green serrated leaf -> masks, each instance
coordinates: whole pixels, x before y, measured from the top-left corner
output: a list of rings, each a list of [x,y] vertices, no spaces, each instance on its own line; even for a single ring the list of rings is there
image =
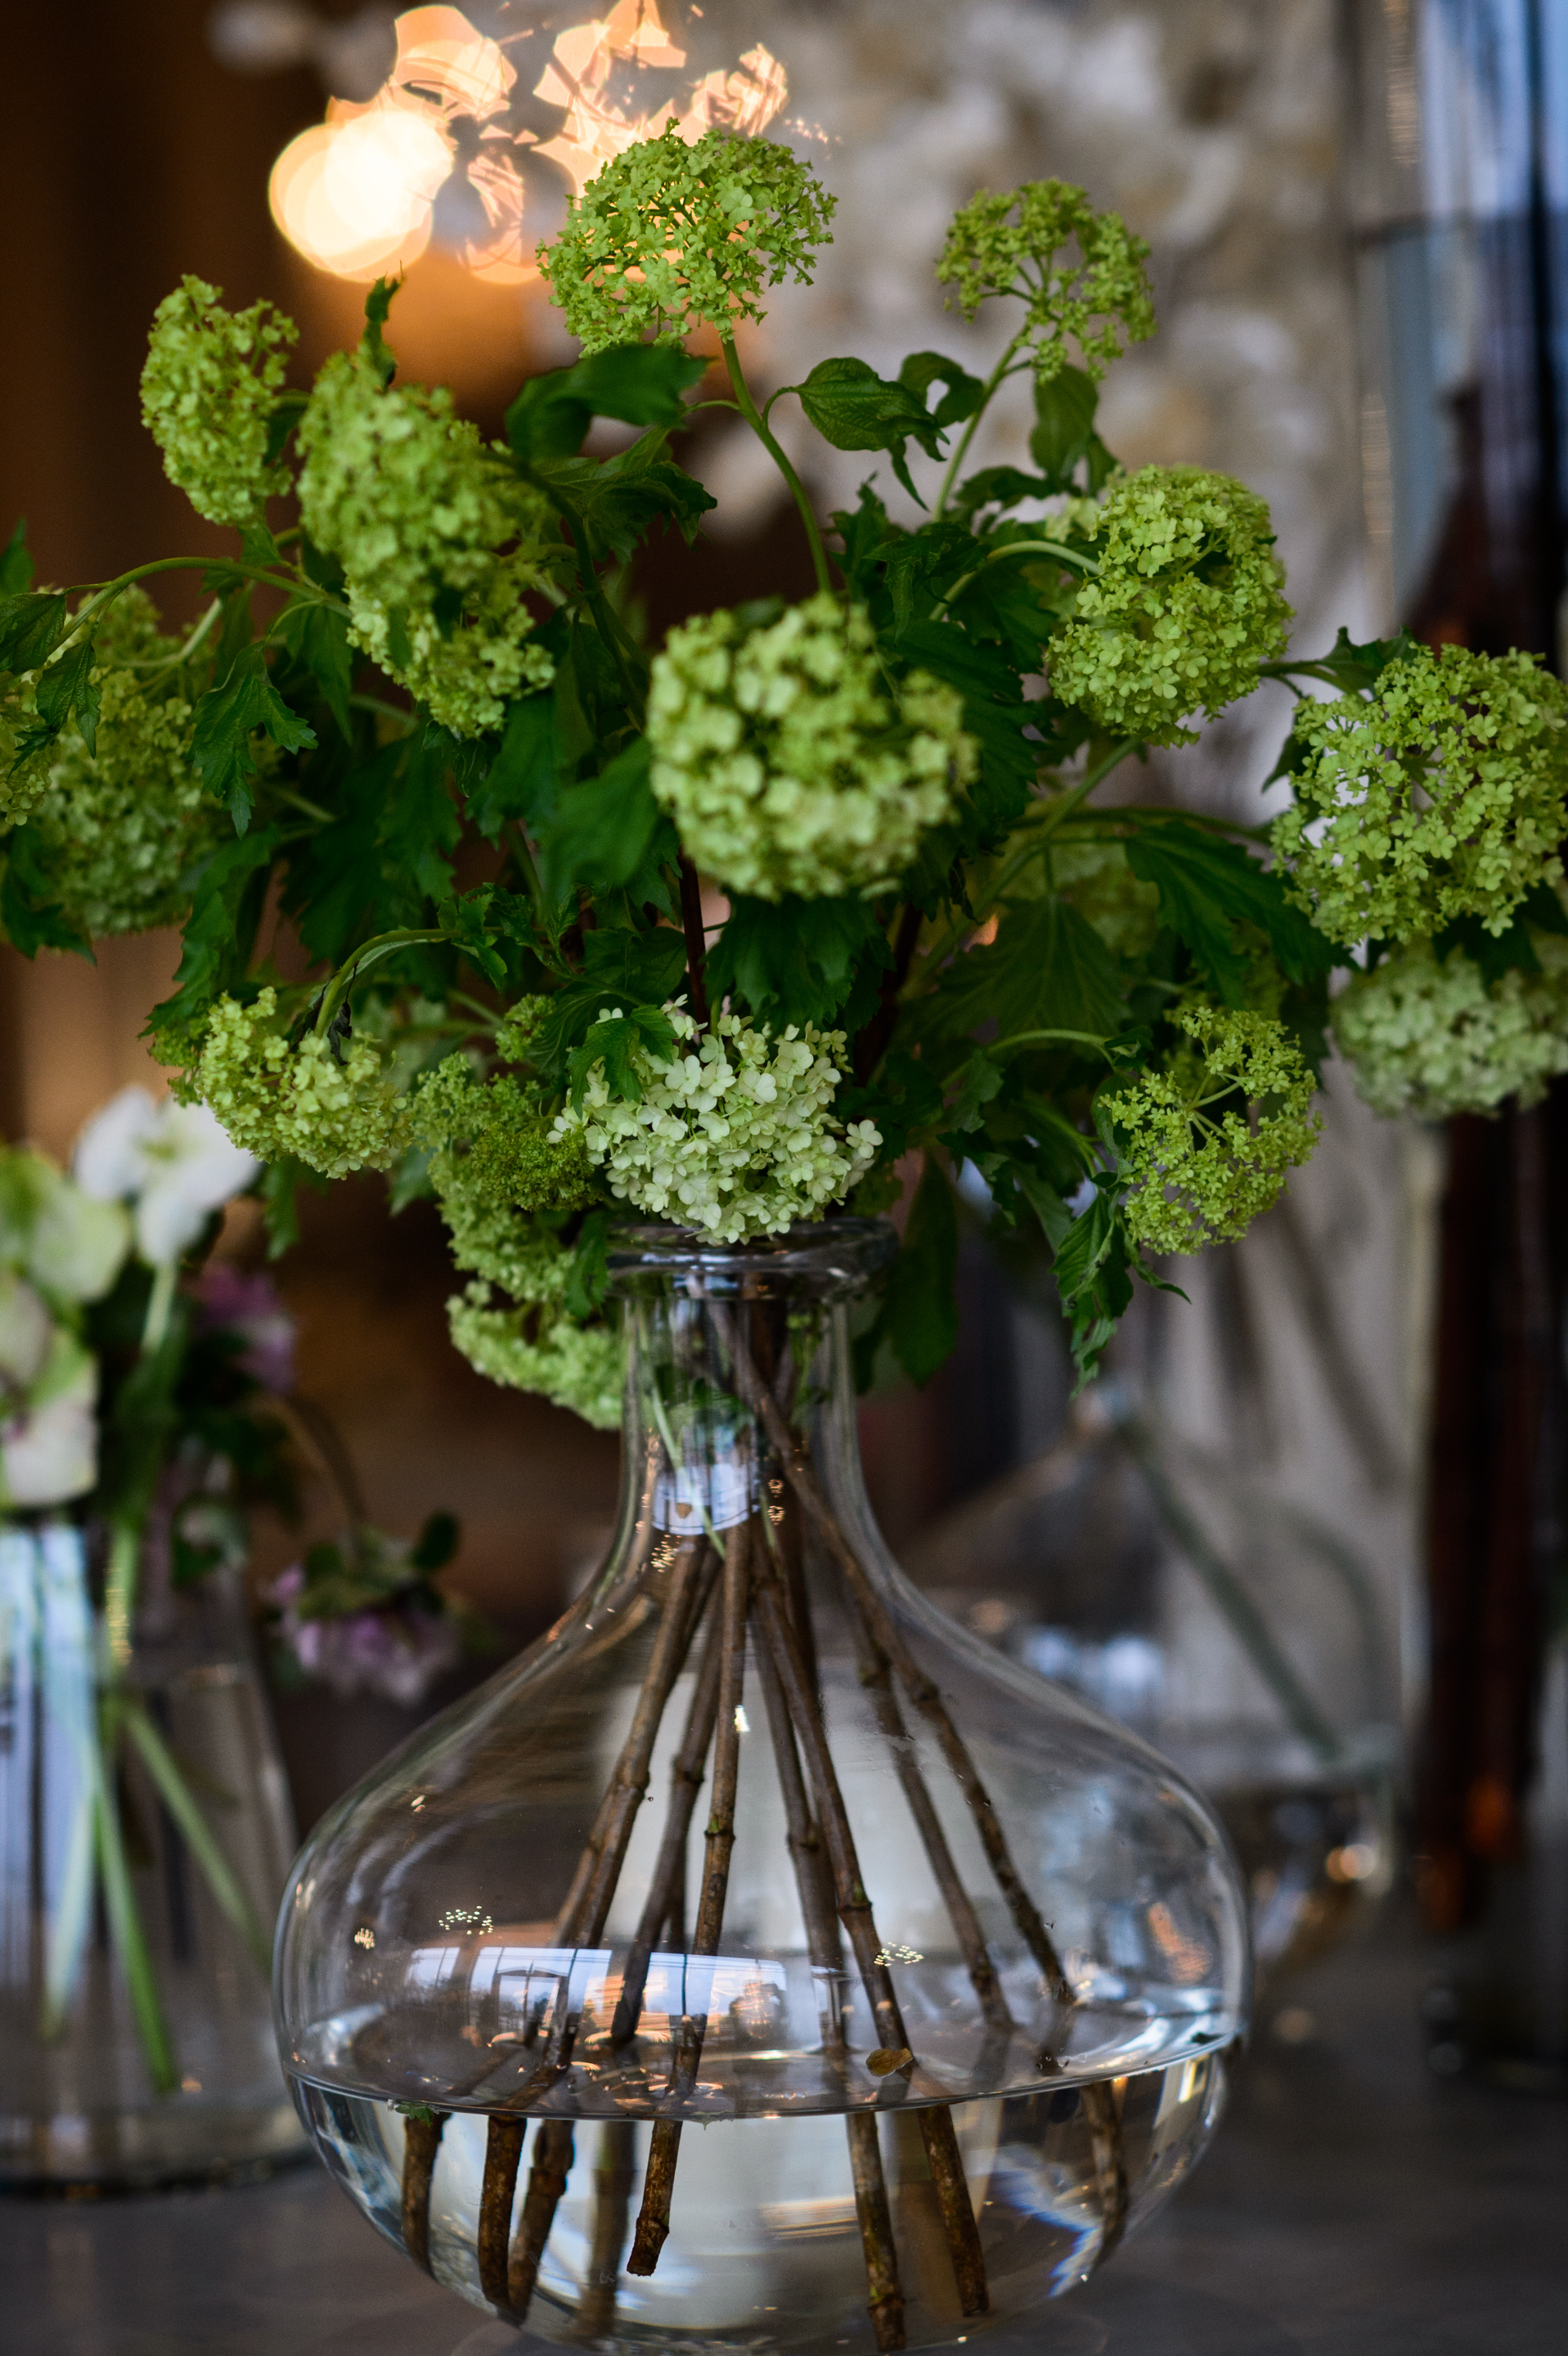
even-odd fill
[[[873,1006],[880,977],[892,963],[886,934],[871,905],[854,898],[807,900],[787,894],[776,903],[737,894],[731,902],[729,917],[708,953],[709,992],[715,1001],[732,996],[742,1001],[755,1018],[778,1025],[812,1023],[825,1028],[837,1023],[866,982]]]
[[[1343,956],[1285,896],[1284,880],[1241,847],[1177,819],[1142,826],[1125,843],[1127,861],[1134,875],[1159,889],[1161,921],[1179,935],[1228,1003],[1240,1005],[1247,966],[1234,940],[1232,923],[1245,921],[1264,930],[1283,969],[1293,981],[1303,982],[1343,960]]]
[[[955,961],[930,1001],[925,1022],[941,1035],[950,1037],[968,1033],[994,1019],[999,1042],[1048,1028],[1099,1038],[1119,1030],[1125,1018],[1124,984],[1115,958],[1093,926],[1072,904],[1049,894],[1034,901],[1008,905],[1002,913],[995,942],[971,949]]]
[[[567,1314],[581,1323],[597,1314],[603,1306],[608,1288],[609,1273],[609,1213],[596,1209],[584,1217],[574,1251],[563,1301]]]
[[[667,428],[653,427],[626,450],[603,462],[568,456],[533,464],[529,473],[546,490],[555,492],[567,502],[583,528],[591,556],[597,562],[610,556],[628,560],[656,522],[674,523],[689,546],[694,542],[703,515],[717,506],[716,500],[665,453]]]
[[[37,669],[45,663],[63,635],[68,616],[68,602],[63,593],[13,594],[0,601],[0,672],[17,674]]]
[[[943,399],[930,413],[932,423],[942,428],[965,421],[977,411],[984,398],[984,384],[945,355],[926,350],[910,355],[900,367],[899,382],[911,390],[924,408],[932,383],[940,382],[945,388]]]
[[[307,404],[309,396],[304,391],[289,390],[278,396],[269,418],[265,464],[270,468],[277,464]]]
[[[569,368],[528,380],[506,412],[507,443],[524,466],[576,455],[595,414],[635,424],[667,428],[682,422],[686,411],[682,397],[705,373],[707,362],[690,358],[677,344],[634,344],[610,347]]]
[[[0,600],[6,600],[23,594],[30,588],[35,573],[34,562],[26,546],[26,519],[19,516],[9,540],[0,556]]]
[[[54,898],[48,873],[49,846],[40,832],[28,823],[14,829],[0,848],[0,937],[30,959],[42,948],[72,951],[85,956],[92,962],[93,954],[88,936]]]
[[[257,773],[250,742],[252,732],[261,729],[282,751],[297,751],[316,744],[314,731],[284,702],[272,685],[261,647],[245,648],[226,679],[200,699],[196,707],[192,738],[192,757],[206,789],[229,808],[238,834],[246,830],[253,805],[251,783]]]
[[[1051,376],[1037,376],[1035,389],[1037,422],[1029,439],[1029,452],[1052,492],[1071,488],[1073,471],[1087,452],[1098,402],[1098,391],[1093,380],[1082,369],[1064,364]]]
[[[581,1042],[600,1012],[610,1008],[657,1007],[675,997],[686,966],[685,938],[674,928],[661,927],[649,931],[600,926],[584,935],[582,969],[552,997],[538,1034],[540,1066],[562,1076],[571,1049]]]
[[[984,509],[993,506],[1002,512],[1028,498],[1040,498],[1049,496],[1052,486],[1042,477],[1029,475],[1013,466],[1000,466],[980,469],[962,481],[951,503],[952,512],[967,524]]]
[[[901,453],[907,439],[915,438],[932,457],[940,455],[943,434],[922,398],[909,385],[883,380],[863,360],[845,356],[818,362],[803,384],[793,387],[811,424],[835,447],[844,450],[885,450]]]
[[[96,734],[101,701],[99,690],[91,676],[95,659],[92,637],[87,635],[73,641],[61,655],[47,665],[37,681],[36,702],[40,719],[52,734],[62,730],[75,712],[79,730],[90,754],[96,750]]]
[[[172,1030],[203,1021],[214,999],[225,990],[243,991],[256,932],[270,885],[272,864],[278,851],[280,830],[272,826],[223,842],[203,865],[194,883],[191,912],[183,930],[181,959],[172,997],[155,1009],[149,1020],[148,1031]]]
[[[348,641],[347,616],[314,601],[290,605],[274,626],[274,633],[311,673],[346,744],[352,741],[352,723],[349,704],[354,660]]]
[[[603,1063],[606,1084],[611,1095],[634,1104],[641,1102],[644,1089],[634,1059],[640,1051],[667,1061],[675,1047],[675,1034],[667,1014],[657,1006],[643,1006],[593,1022],[581,1044],[572,1052],[568,1064],[571,1100],[580,1104],[593,1068]]]
[[[465,796],[469,819],[494,843],[507,819],[519,819],[534,827],[554,808],[561,751],[556,719],[556,698],[547,690],[520,699],[510,705],[502,736],[487,769]]]
[[[637,738],[596,777],[563,788],[550,815],[538,825],[541,877],[548,901],[559,906],[572,891],[624,888],[643,866],[661,826],[669,825],[648,786],[650,751],[646,738]],[[679,845],[670,831],[669,853],[677,858]]]

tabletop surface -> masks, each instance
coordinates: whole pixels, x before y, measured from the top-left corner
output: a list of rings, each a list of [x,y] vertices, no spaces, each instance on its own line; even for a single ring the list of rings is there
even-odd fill
[[[1266,2031],[1257,2040],[1230,2115],[1200,2169],[1100,2277],[1053,2304],[1029,2328],[983,2336],[999,2356],[1561,2356],[1568,2344],[1568,2104],[1427,2073],[1415,2022],[1426,1964],[1410,1944],[1384,1936],[1341,1952],[1291,1987],[1285,2021],[1296,2042]],[[13,2356],[539,2356],[544,2343],[478,2315],[419,2275],[369,2228],[313,2164],[256,2186],[91,2202],[0,2201],[1,2346]]]

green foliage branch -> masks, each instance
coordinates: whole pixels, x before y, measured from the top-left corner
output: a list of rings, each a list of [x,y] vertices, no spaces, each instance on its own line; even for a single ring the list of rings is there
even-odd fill
[[[1296,659],[1266,506],[1240,482],[1191,466],[1122,471],[1096,428],[1099,379],[1154,323],[1141,240],[1064,182],[977,196],[955,219],[938,267],[962,313],[1011,305],[1005,342],[984,378],[946,352],[912,352],[891,379],[846,354],[759,399],[734,337],[784,280],[808,281],[834,210],[812,167],[772,143],[665,131],[605,166],[540,262],[584,357],[521,386],[496,444],[396,369],[391,285],[371,291],[363,337],[304,389],[285,382],[290,323],[188,279],[155,319],[143,403],[170,475],[240,540],[229,559],[161,559],[73,592],[37,588],[20,526],[0,558],[0,926],[27,955],[176,919],[184,937],[176,985],[149,1026],[159,1054],[268,1166],[261,1187],[278,1248],[292,1238],[297,1186],[370,1167],[439,1205],[464,1284],[450,1304],[454,1339],[485,1373],[613,1421],[620,1377],[604,1299],[610,1219],[629,1207],[740,1244],[806,1215],[909,1205],[900,1258],[860,1355],[926,1378],[951,1347],[961,1198],[983,1194],[995,1230],[1051,1258],[1082,1372],[1094,1367],[1140,1277],[1163,1284],[1160,1258],[1243,1231],[1310,1151],[1333,969],[1356,966],[1336,1034],[1387,1106],[1488,1105],[1562,1067],[1557,844],[1565,830],[1563,693],[1528,657],[1429,656],[1403,639]],[[817,584],[813,598],[696,618],[650,648],[626,594],[628,569],[660,531],[695,541],[714,501],[676,453],[695,413],[718,406],[758,437],[796,504]],[[1100,792],[1106,778],[1272,679],[1298,700],[1279,768],[1293,799],[1274,834]],[[787,399],[823,444],[883,461],[918,512],[896,521],[872,473],[852,508],[822,517],[772,423]],[[1002,386],[1031,380],[1030,467],[971,462]],[[144,584],[191,563],[208,602],[183,638],[163,635]],[[610,456],[584,453],[596,418],[635,429]]]

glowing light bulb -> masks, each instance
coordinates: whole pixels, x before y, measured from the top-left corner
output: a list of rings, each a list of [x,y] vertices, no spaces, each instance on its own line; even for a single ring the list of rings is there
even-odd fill
[[[687,51],[665,27],[658,0],[616,0],[607,14],[559,32],[532,84],[519,93],[517,68],[498,42],[479,32],[458,7],[433,5],[408,10],[395,20],[397,56],[386,83],[367,104],[332,100],[325,123],[299,134],[278,158],[270,181],[270,208],[282,232],[312,264],[340,278],[364,282],[407,268],[436,233],[468,270],[489,283],[521,283],[538,276],[535,252],[541,237],[554,234],[566,193],[577,194],[613,157],[675,119],[689,143],[718,123],[757,134],[779,113],[788,91],[784,69],[764,48],[752,48],[731,68],[697,75],[663,98],[652,93],[687,65]],[[519,95],[558,109],[562,119],[548,138],[512,113]]]

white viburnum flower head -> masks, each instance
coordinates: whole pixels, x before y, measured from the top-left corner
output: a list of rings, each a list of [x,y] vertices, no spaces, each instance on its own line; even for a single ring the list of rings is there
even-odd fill
[[[257,1158],[233,1142],[208,1106],[155,1099],[148,1090],[133,1084],[112,1099],[81,1132],[73,1161],[74,1176],[84,1193],[100,1201],[125,1200],[132,1204],[137,1252],[150,1266],[162,1267],[176,1261],[198,1237],[208,1215],[255,1180],[261,1167]]]
[[[551,1130],[552,1141],[580,1131],[592,1163],[603,1168],[613,1194],[656,1216],[695,1227],[729,1245],[785,1229],[846,1195],[869,1167],[882,1139],[870,1121],[839,1122],[832,1109],[847,1045],[842,1033],[790,1025],[775,1037],[770,1027],[732,1014],[720,1014],[705,1034],[677,1003],[664,1008],[676,1035],[676,1052],[667,1062],[642,1049],[632,1055],[643,1093],[637,1104],[611,1093],[603,1062],[590,1066],[581,1103],[565,1108]]]

